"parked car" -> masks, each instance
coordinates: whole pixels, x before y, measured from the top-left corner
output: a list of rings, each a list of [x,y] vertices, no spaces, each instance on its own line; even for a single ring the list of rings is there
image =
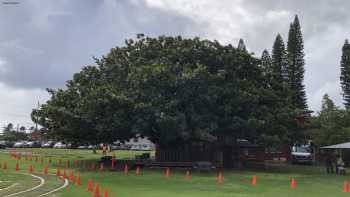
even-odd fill
[[[299,145],[297,144],[292,147],[291,157],[292,155],[292,163],[295,164],[299,163],[308,164],[312,165],[314,161],[313,152],[312,147],[309,145]]]
[[[12,148],[15,143],[10,141],[3,141],[5,144],[5,148]]]
[[[17,142],[12,146],[15,148],[24,148],[26,146],[25,143],[26,142]]]
[[[56,142],[58,143],[54,144],[53,148],[62,149],[67,148],[67,145],[61,142]]]
[[[24,147],[29,148],[40,148],[41,146],[42,145],[38,142],[32,141],[28,142],[26,142],[24,143]]]
[[[88,149],[88,145],[81,145],[76,148],[80,149]]]
[[[52,148],[54,146],[54,142],[50,141],[44,143],[42,143],[41,147],[44,148]]]
[[[212,171],[216,170],[216,166],[214,166],[211,162],[205,161],[198,161],[200,162],[195,162],[192,167],[192,169],[198,172],[214,172]]]
[[[1,141],[0,143],[6,147],[4,148],[12,148],[14,146],[14,142],[8,141]]]
[[[89,144],[88,149],[97,149],[97,146],[95,145],[90,145]]]
[[[6,142],[4,141],[0,141],[0,149],[2,149],[6,148]]]

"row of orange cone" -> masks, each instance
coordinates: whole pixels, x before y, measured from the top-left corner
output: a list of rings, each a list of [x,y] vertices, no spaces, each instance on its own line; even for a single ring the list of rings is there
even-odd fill
[[[220,172],[217,177],[216,180],[217,180],[217,184],[219,185],[223,184],[224,180],[224,177],[222,173]],[[296,185],[296,181],[293,177],[291,180],[290,187],[292,189],[296,189],[297,183]],[[257,184],[257,177],[255,174],[252,178],[251,183],[252,186],[256,186]]]
[[[74,171],[70,171],[69,177],[67,174],[66,170],[63,170],[63,171],[62,175],[61,172],[59,168],[57,168],[56,172],[56,176],[61,177],[64,179],[67,179],[78,186],[81,186],[81,179],[79,171],[76,177],[74,175]],[[87,187],[87,191],[89,191],[93,192],[93,197],[99,197],[100,195],[100,186],[98,182],[97,182],[94,190],[93,186],[93,182],[90,178],[88,181]],[[33,173],[34,171],[33,165],[29,163],[28,168],[28,173]],[[108,188],[105,188],[103,193],[103,197],[107,197],[109,196],[108,192],[109,194]],[[15,165],[15,171],[20,171],[20,166],[18,162]],[[4,162],[2,166],[1,165],[2,169],[7,170],[7,162]],[[48,168],[46,165],[43,169],[43,173],[46,174],[48,174]]]
[[[70,176],[68,177],[65,169],[62,175],[59,168],[57,168],[56,174],[57,176],[61,176],[64,178],[69,178],[69,180],[74,182],[75,180],[76,182],[77,186],[81,184],[80,176],[79,172],[76,181],[75,179],[73,170],[72,172],[71,170]],[[219,185],[223,184],[224,180],[224,175],[220,172],[217,177],[216,180],[218,185]],[[348,181],[344,181],[343,188],[343,192],[349,192],[349,185]],[[293,177],[291,180],[291,184],[290,185],[291,189],[295,189],[297,185],[296,181]],[[187,180],[191,180],[192,178],[192,174],[190,171],[186,171],[185,179]],[[251,184],[256,187],[257,181],[257,177],[254,175],[252,178]],[[171,173],[170,168],[166,168],[165,171],[165,177],[170,177]],[[29,164],[28,168],[28,172],[31,173],[34,171],[32,164]],[[19,163],[17,162],[15,166],[15,171],[19,171],[20,169]],[[135,172],[136,175],[140,175],[140,168],[138,165]],[[43,170],[43,174],[48,174],[48,168],[46,165]],[[125,165],[124,169],[124,173],[128,173],[128,165]],[[7,169],[7,164],[5,161],[2,167],[3,169]],[[100,169],[103,170],[103,164]]]
[[[217,177],[216,180],[218,185],[219,185],[223,184],[224,180],[224,175],[220,172]],[[348,181],[344,181],[343,186],[343,192],[349,192],[349,183]],[[295,189],[297,185],[296,181],[293,177],[291,180],[290,187],[291,189]],[[15,150],[14,152],[10,152],[10,155],[15,158],[19,160],[21,159],[21,155],[16,153]],[[190,171],[187,171],[185,177],[186,180],[190,180],[192,179],[192,175]],[[170,168],[166,168],[165,171],[165,177],[170,177],[171,173]],[[257,182],[257,180],[256,176],[252,177],[251,185],[256,186]],[[113,155],[112,164],[112,169],[115,169],[116,165],[115,155]],[[92,191],[93,189],[93,185],[91,189],[92,181],[93,180],[89,180],[88,183],[88,191]],[[96,186],[94,193],[94,196],[96,196],[95,194],[99,193],[99,184],[97,181]],[[77,185],[81,185],[80,174],[78,174],[76,182]],[[123,171],[127,174],[129,169],[127,164],[125,164],[124,167]],[[69,181],[74,181],[74,175],[72,171],[69,177]],[[136,175],[140,175],[140,168],[138,165],[135,172]],[[100,171],[104,171],[104,163],[100,163]],[[28,170],[31,174],[33,171],[33,166],[29,165]],[[5,161],[3,165],[2,164],[2,169],[7,169],[7,164]],[[48,172],[48,166],[44,167],[43,172],[47,174]],[[19,165],[20,164],[16,163],[15,171],[19,171]],[[70,162],[68,159],[66,162],[66,166],[68,167],[70,166]],[[56,175],[61,177],[60,172],[58,168]],[[64,169],[63,178],[67,178],[66,172]],[[74,165],[78,167],[78,161],[74,161]],[[94,164],[93,163],[92,170],[96,170],[96,168]],[[31,160],[33,155],[29,155],[29,160]],[[107,193],[107,197],[108,195],[108,189],[103,193]],[[43,158],[40,159],[41,163],[43,163]],[[38,157],[36,157],[35,161],[38,161]],[[63,161],[59,160],[59,164],[63,163],[61,162]],[[49,163],[51,163],[51,159],[49,159]],[[1,165],[0,163],[0,167],[1,169]],[[26,159],[27,161],[27,156]]]
[[[79,171],[77,177],[74,176],[74,172],[72,171],[71,171],[69,176],[67,176],[67,174],[66,170],[64,170],[62,175],[59,168],[58,169],[57,167],[56,176],[61,177],[75,183],[76,185],[81,186],[81,180]],[[92,178],[91,180],[90,178],[87,183],[87,191],[93,192],[93,197],[98,197],[100,192],[100,187],[99,182],[96,182],[96,185],[94,190]],[[224,180],[224,175],[220,172],[217,177],[217,184],[219,185],[223,184]],[[344,181],[343,186],[343,192],[348,193],[349,191],[349,183],[348,181]],[[295,189],[297,185],[296,181],[293,177],[291,180],[291,184],[290,185],[291,189]],[[192,174],[190,171],[186,171],[185,179],[187,180],[191,180],[192,178]],[[251,184],[256,187],[257,181],[257,177],[254,175],[252,178]],[[170,168],[166,168],[165,173],[165,177],[170,177],[171,173]],[[28,164],[28,172],[32,174],[34,170],[32,164]],[[106,188],[103,193],[103,197],[108,197],[108,188]],[[48,168],[46,165],[43,170],[43,174],[48,174]],[[19,163],[16,163],[15,167],[15,171],[19,171],[20,169]],[[136,170],[136,175],[140,175],[140,169],[138,166]],[[6,170],[7,168],[7,164],[5,161],[2,167],[2,168]],[[123,171],[127,173],[128,169],[127,164],[125,170]]]
[[[73,170],[72,172],[71,170],[69,177],[67,174],[66,170],[63,170],[63,174],[61,174],[61,172],[59,168],[57,168],[56,172],[56,176],[61,177],[64,179],[67,179],[73,183],[78,186],[81,186],[81,181],[80,174],[79,171],[77,175],[75,178]],[[95,189],[94,188],[92,179],[89,179],[87,183],[87,191],[91,192],[93,193],[93,197],[99,197],[100,195],[100,186],[99,182],[96,182]],[[103,192],[103,197],[107,197],[109,196],[109,192],[108,188],[105,188]]]

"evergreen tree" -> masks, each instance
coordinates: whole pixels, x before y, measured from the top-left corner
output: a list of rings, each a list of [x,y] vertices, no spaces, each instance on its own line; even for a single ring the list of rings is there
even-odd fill
[[[238,44],[237,49],[242,51],[247,52],[245,44],[243,40],[244,39],[240,39]]]
[[[264,73],[269,73],[271,71],[272,61],[269,53],[268,50],[265,49],[262,53],[261,60],[261,65],[264,71]]]
[[[334,110],[336,107],[334,103],[330,98],[328,94],[325,94],[322,99],[322,103],[321,112],[324,112]]]
[[[276,38],[273,46],[272,55],[271,79],[272,80],[271,85],[274,90],[280,90],[278,91],[286,90],[287,88],[287,81],[288,77],[287,66],[288,65],[287,56],[284,43],[282,38],[280,34],[278,34]]]
[[[340,77],[341,85],[343,93],[344,104],[346,108],[349,108],[350,106],[350,45],[347,39],[346,39],[344,44],[342,48],[341,65],[341,75]]]
[[[307,110],[307,102],[305,88],[303,83],[305,70],[304,67],[305,64],[304,59],[304,51],[303,39],[302,35],[299,21],[298,16],[295,16],[294,22],[290,26],[287,48],[288,64],[289,62],[288,69],[288,83],[291,95],[291,101],[294,106],[300,109]]]
[[[263,74],[265,77],[269,86],[271,85],[271,76],[272,66],[272,62],[269,52],[265,49],[262,54],[261,59],[261,65],[263,72]]]

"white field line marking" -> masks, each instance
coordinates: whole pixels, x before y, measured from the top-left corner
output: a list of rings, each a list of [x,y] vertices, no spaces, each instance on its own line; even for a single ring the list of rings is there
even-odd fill
[[[41,177],[31,174],[25,173],[21,173],[19,174],[29,175],[40,180],[41,182],[40,184],[32,188],[22,191],[12,194],[10,194],[3,197],[9,197],[24,193],[32,191],[37,189],[43,186],[45,182],[45,180]]]
[[[7,187],[0,189],[0,191],[9,189],[13,187],[18,185],[18,183],[15,183]]]
[[[55,192],[64,188],[68,186],[69,183],[67,179],[64,179],[64,181],[65,181],[63,186],[60,187],[46,193],[40,195],[37,197],[45,196]]]

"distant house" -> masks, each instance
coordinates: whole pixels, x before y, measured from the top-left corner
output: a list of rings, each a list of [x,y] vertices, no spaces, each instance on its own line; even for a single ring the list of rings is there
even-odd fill
[[[124,143],[124,145],[132,150],[154,150],[155,148],[155,144],[150,141],[147,137],[141,138],[143,137],[134,137],[136,138],[132,138]]]

